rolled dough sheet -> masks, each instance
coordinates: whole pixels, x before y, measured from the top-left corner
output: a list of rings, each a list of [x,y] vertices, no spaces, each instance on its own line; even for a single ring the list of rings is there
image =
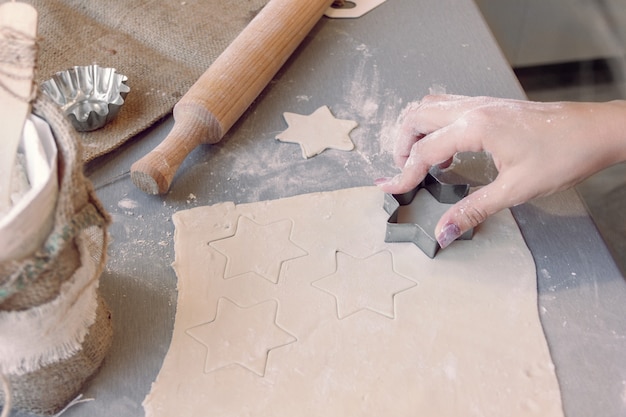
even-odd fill
[[[148,417],[192,416],[416,416],[563,416],[558,382],[538,315],[534,262],[509,211],[494,215],[478,228],[472,241],[458,241],[431,260],[411,243],[384,243],[387,216],[382,207],[383,195],[376,187],[363,187],[241,205],[225,203],[175,213],[175,267],[178,277],[178,304],[172,341],[161,370],[143,404]]]

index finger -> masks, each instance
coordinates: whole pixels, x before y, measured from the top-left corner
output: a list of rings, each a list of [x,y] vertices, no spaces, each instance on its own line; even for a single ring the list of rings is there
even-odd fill
[[[425,97],[419,102],[415,102],[408,105],[403,111],[399,119],[399,125],[398,134],[394,146],[394,161],[398,167],[403,168],[409,157],[414,144],[427,135],[452,123],[468,110],[471,105],[469,97],[453,95],[430,95]]]

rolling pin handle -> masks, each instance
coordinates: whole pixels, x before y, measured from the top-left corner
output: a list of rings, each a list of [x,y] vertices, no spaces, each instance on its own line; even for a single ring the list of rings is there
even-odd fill
[[[202,106],[192,101],[178,102],[174,107],[174,116],[175,122],[171,132],[156,148],[131,166],[131,180],[141,190],[149,194],[165,194],[169,189],[176,172],[188,154],[199,145],[203,143],[213,144],[219,141],[223,135],[223,128],[214,116]]]
[[[167,171],[160,168],[169,165],[164,155],[155,150],[136,162],[131,167],[131,180],[138,188],[148,194],[156,195],[166,193],[169,188],[172,179],[166,177]]]

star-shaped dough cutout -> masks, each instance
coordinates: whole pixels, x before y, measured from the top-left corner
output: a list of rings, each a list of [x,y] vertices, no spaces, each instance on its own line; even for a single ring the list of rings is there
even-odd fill
[[[282,263],[309,254],[290,240],[292,225],[292,220],[282,220],[266,225],[260,225],[244,216],[240,216],[238,222],[235,234],[230,237],[210,242],[210,246],[214,248],[225,256],[227,260],[224,278],[226,279],[238,276],[249,272],[253,272],[274,283],[278,283]]]
[[[281,141],[286,142],[297,143],[301,146],[303,157],[307,159],[319,154],[329,148],[348,151],[354,149],[354,144],[350,138],[349,133],[358,125],[355,121],[339,119],[335,118],[327,106],[322,106],[310,115],[302,115],[294,113],[285,112],[283,115],[288,125],[288,129],[278,134],[276,138]]]
[[[295,342],[297,338],[276,324],[276,320],[278,305],[275,300],[266,301],[248,308],[244,308],[225,298],[219,298],[215,320],[190,328],[185,332],[191,337],[206,347],[207,351],[204,367],[204,372],[209,373],[233,365],[238,365],[255,373],[260,376],[264,376],[270,351]]]
[[[393,262],[391,253],[387,251],[382,251],[364,259],[356,258],[341,252],[336,253],[337,268],[334,273],[312,283],[312,285],[334,296],[337,304],[337,315],[340,320],[362,310],[369,310],[393,319],[395,315],[395,304],[394,299],[395,295],[418,284],[408,279],[395,272],[393,268]]]

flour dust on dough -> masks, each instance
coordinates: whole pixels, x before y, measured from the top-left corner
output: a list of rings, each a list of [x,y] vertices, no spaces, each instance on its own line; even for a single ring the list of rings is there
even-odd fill
[[[178,305],[171,344],[161,370],[144,403],[146,417],[200,416],[382,416],[524,416],[563,417],[558,383],[537,312],[536,276],[533,260],[509,211],[496,213],[477,229],[472,241],[458,241],[431,260],[411,243],[384,243],[387,215],[382,208],[383,194],[375,187],[363,187],[241,205],[225,203],[175,213],[175,268],[179,281]]]

